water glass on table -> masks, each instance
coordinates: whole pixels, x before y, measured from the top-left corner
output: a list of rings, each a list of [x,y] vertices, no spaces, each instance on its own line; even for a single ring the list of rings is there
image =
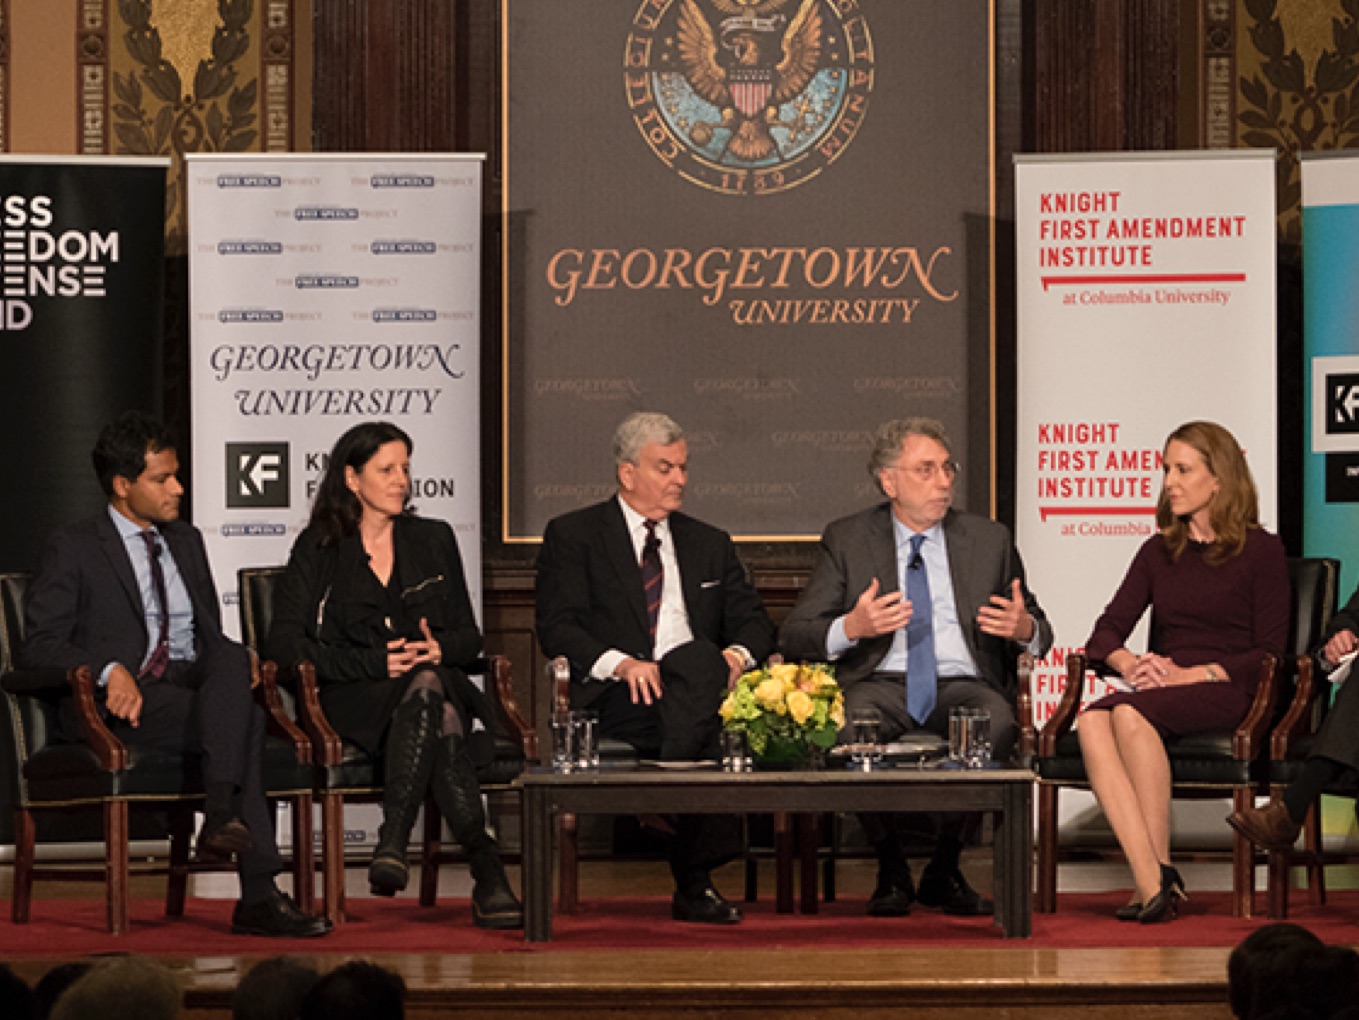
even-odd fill
[[[582,771],[597,770],[600,764],[598,737],[598,712],[581,710],[571,712],[569,717],[571,729],[576,769]]]
[[[723,770],[729,772],[750,772],[754,766],[747,733],[743,731],[729,730],[723,729],[720,734],[721,764]]]
[[[577,764],[576,731],[570,712],[562,711],[554,713],[551,724],[553,744],[552,762],[554,771],[562,773],[569,773],[575,771]]]
[[[883,752],[881,741],[881,713],[876,709],[856,709],[851,712],[850,721],[852,741],[850,745],[851,762],[854,768],[863,771],[870,771],[882,760]]]
[[[968,719],[965,761],[968,768],[977,769],[988,767],[991,763],[991,752],[990,719],[989,712],[979,709],[972,709]]]
[[[988,767],[991,759],[990,726],[990,713],[982,709],[955,707],[950,710],[949,723],[949,758],[956,766],[974,769]]]

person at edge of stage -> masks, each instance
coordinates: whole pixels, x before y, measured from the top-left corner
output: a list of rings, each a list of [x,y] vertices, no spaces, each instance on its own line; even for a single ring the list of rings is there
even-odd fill
[[[1087,706],[1076,726],[1088,780],[1128,861],[1135,886],[1131,901],[1114,912],[1120,920],[1153,923],[1173,919],[1188,893],[1170,854],[1171,771],[1164,738],[1234,728],[1250,709],[1266,655],[1282,655],[1288,635],[1290,589],[1283,543],[1260,525],[1257,491],[1240,445],[1228,430],[1214,422],[1192,421],[1177,427],[1167,438],[1163,452],[1164,480],[1156,511],[1157,531],[1139,549],[1113,597],[1097,621],[1085,647],[1093,667],[1115,677],[1122,688]],[[1148,650],[1138,655],[1124,643],[1148,607],[1153,612]]]
[[[162,424],[138,412],[128,412],[102,428],[92,452],[93,467],[108,500],[105,510],[92,519],[58,530],[50,538],[25,600],[26,636],[17,656],[20,667],[69,669],[88,665],[96,679],[100,711],[113,735],[128,747],[203,756],[205,819],[195,843],[200,859],[235,860],[242,892],[230,922],[234,934],[287,937],[316,937],[331,931],[330,921],[304,913],[273,881],[282,868],[262,779],[265,715],[252,693],[252,667],[247,650],[222,632],[218,599],[201,532],[179,518],[182,493],[174,438]]]

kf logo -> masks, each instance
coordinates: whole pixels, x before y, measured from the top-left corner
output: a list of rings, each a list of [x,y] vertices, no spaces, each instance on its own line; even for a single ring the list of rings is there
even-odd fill
[[[269,443],[227,443],[226,448],[226,500],[228,508],[288,508],[290,487],[289,444],[285,442]]]
[[[1326,434],[1350,434],[1359,433],[1359,374],[1353,373],[1326,375]]]

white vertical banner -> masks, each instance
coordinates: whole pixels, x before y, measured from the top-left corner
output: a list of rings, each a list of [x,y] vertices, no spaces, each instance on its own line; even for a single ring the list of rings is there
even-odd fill
[[[1016,157],[1018,333],[1017,537],[1033,586],[1055,628],[1056,646],[1035,672],[1035,713],[1041,725],[1062,693],[1066,655],[1079,651],[1142,542],[1156,531],[1154,513],[1162,478],[1161,452],[1167,434],[1186,420],[1219,421],[1240,440],[1259,489],[1264,526],[1276,528],[1276,249],[1274,153],[1265,149],[1208,152]]]
[[[457,534],[474,606],[481,612],[481,575],[479,354],[482,156],[459,155],[297,155],[187,156],[190,259],[193,517],[207,541],[229,632],[238,631],[236,571],[243,566],[282,564],[306,519],[330,449],[343,431],[363,420],[391,421],[413,437],[413,501],[419,514],[448,521]]]

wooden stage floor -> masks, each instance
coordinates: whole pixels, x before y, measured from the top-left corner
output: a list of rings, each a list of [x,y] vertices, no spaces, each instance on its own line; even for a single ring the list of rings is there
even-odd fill
[[[749,1018],[800,1017],[909,1017],[913,1020],[1075,1020],[1079,1018],[1180,1018],[1184,1020],[1228,1020],[1225,973],[1228,948],[1032,949],[1020,942],[1002,947],[968,949],[894,948],[802,950],[567,952],[472,955],[391,955],[376,947],[368,957],[401,973],[410,989],[407,1016],[415,1018],[454,1017],[539,1018],[566,1017]],[[230,1017],[230,992],[259,955],[167,960],[184,978],[187,1018]],[[582,896],[663,894],[668,891],[664,865],[587,863],[582,866]],[[1118,867],[1095,864],[1072,868],[1085,888],[1114,888],[1127,884]],[[864,895],[873,882],[872,866],[864,860],[841,864],[840,881],[845,895]],[[34,981],[58,960],[26,958],[10,962],[19,975]],[[969,851],[968,876],[983,884],[990,866],[985,851],[974,859]],[[343,956],[325,954],[323,941],[313,957],[322,969],[343,962]],[[94,896],[98,887],[72,884],[57,891],[58,895]],[[1198,889],[1217,884],[1213,874],[1202,871],[1189,881]],[[737,872],[731,868],[723,883],[728,892],[737,892]],[[7,895],[8,869],[4,870],[0,891]],[[772,889],[772,874],[762,878],[764,890]],[[160,895],[153,879],[151,885],[144,895]]]

